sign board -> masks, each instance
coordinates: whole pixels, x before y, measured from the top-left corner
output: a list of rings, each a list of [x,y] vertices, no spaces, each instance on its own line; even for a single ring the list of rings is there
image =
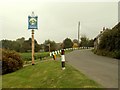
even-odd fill
[[[37,16],[33,17],[32,16],[28,16],[28,29],[38,29],[38,24],[37,26],[38,21],[38,17]]]

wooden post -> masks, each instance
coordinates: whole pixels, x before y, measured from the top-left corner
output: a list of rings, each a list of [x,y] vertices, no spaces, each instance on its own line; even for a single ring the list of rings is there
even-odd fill
[[[49,45],[49,53],[50,51],[50,43]]]
[[[34,30],[32,30],[32,65],[34,65]]]

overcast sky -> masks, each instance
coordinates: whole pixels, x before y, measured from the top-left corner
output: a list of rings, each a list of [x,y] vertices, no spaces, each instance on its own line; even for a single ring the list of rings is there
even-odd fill
[[[102,29],[104,27],[111,28],[117,24],[118,22],[118,2],[76,2],[72,1],[72,2],[67,0],[66,2],[58,0],[57,0],[58,2],[53,1],[49,2],[48,1],[44,2],[43,2],[36,0],[10,0],[9,2],[2,0],[4,1],[0,3],[0,30],[2,31],[2,35],[1,39],[4,39],[15,40],[18,38],[25,37],[25,39],[27,39],[31,37],[31,31],[27,29],[28,27],[28,15],[31,15],[31,12],[34,11],[35,13],[35,15],[37,15],[39,20],[38,21],[38,30],[35,30],[35,39],[39,42],[37,43],[42,43],[46,40],[48,39],[53,40],[57,42],[61,42],[66,38],[68,37],[72,39],[77,39],[78,21],[82,22],[81,23],[80,35],[85,35],[89,38],[91,39],[96,37]]]

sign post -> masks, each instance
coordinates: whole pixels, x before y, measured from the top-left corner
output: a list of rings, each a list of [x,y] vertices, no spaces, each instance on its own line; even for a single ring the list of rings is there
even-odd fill
[[[34,30],[32,30],[32,65],[34,65]]]
[[[38,29],[37,22],[38,17],[34,15],[34,13],[33,11],[31,16],[28,16],[28,29],[30,30],[31,28],[32,32],[32,65],[36,64],[34,62],[34,29]]]

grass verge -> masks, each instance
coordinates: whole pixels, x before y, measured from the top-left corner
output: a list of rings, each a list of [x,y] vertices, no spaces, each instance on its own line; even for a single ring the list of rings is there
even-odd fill
[[[66,64],[66,68],[65,70],[61,70],[61,65],[60,61],[55,61],[49,60],[51,61],[46,61],[37,63],[37,64],[32,66],[32,65],[25,67],[15,72],[8,74],[2,76],[2,81],[3,79],[2,86],[4,88],[97,88],[102,87],[94,81],[88,78],[83,74],[68,64]]]

